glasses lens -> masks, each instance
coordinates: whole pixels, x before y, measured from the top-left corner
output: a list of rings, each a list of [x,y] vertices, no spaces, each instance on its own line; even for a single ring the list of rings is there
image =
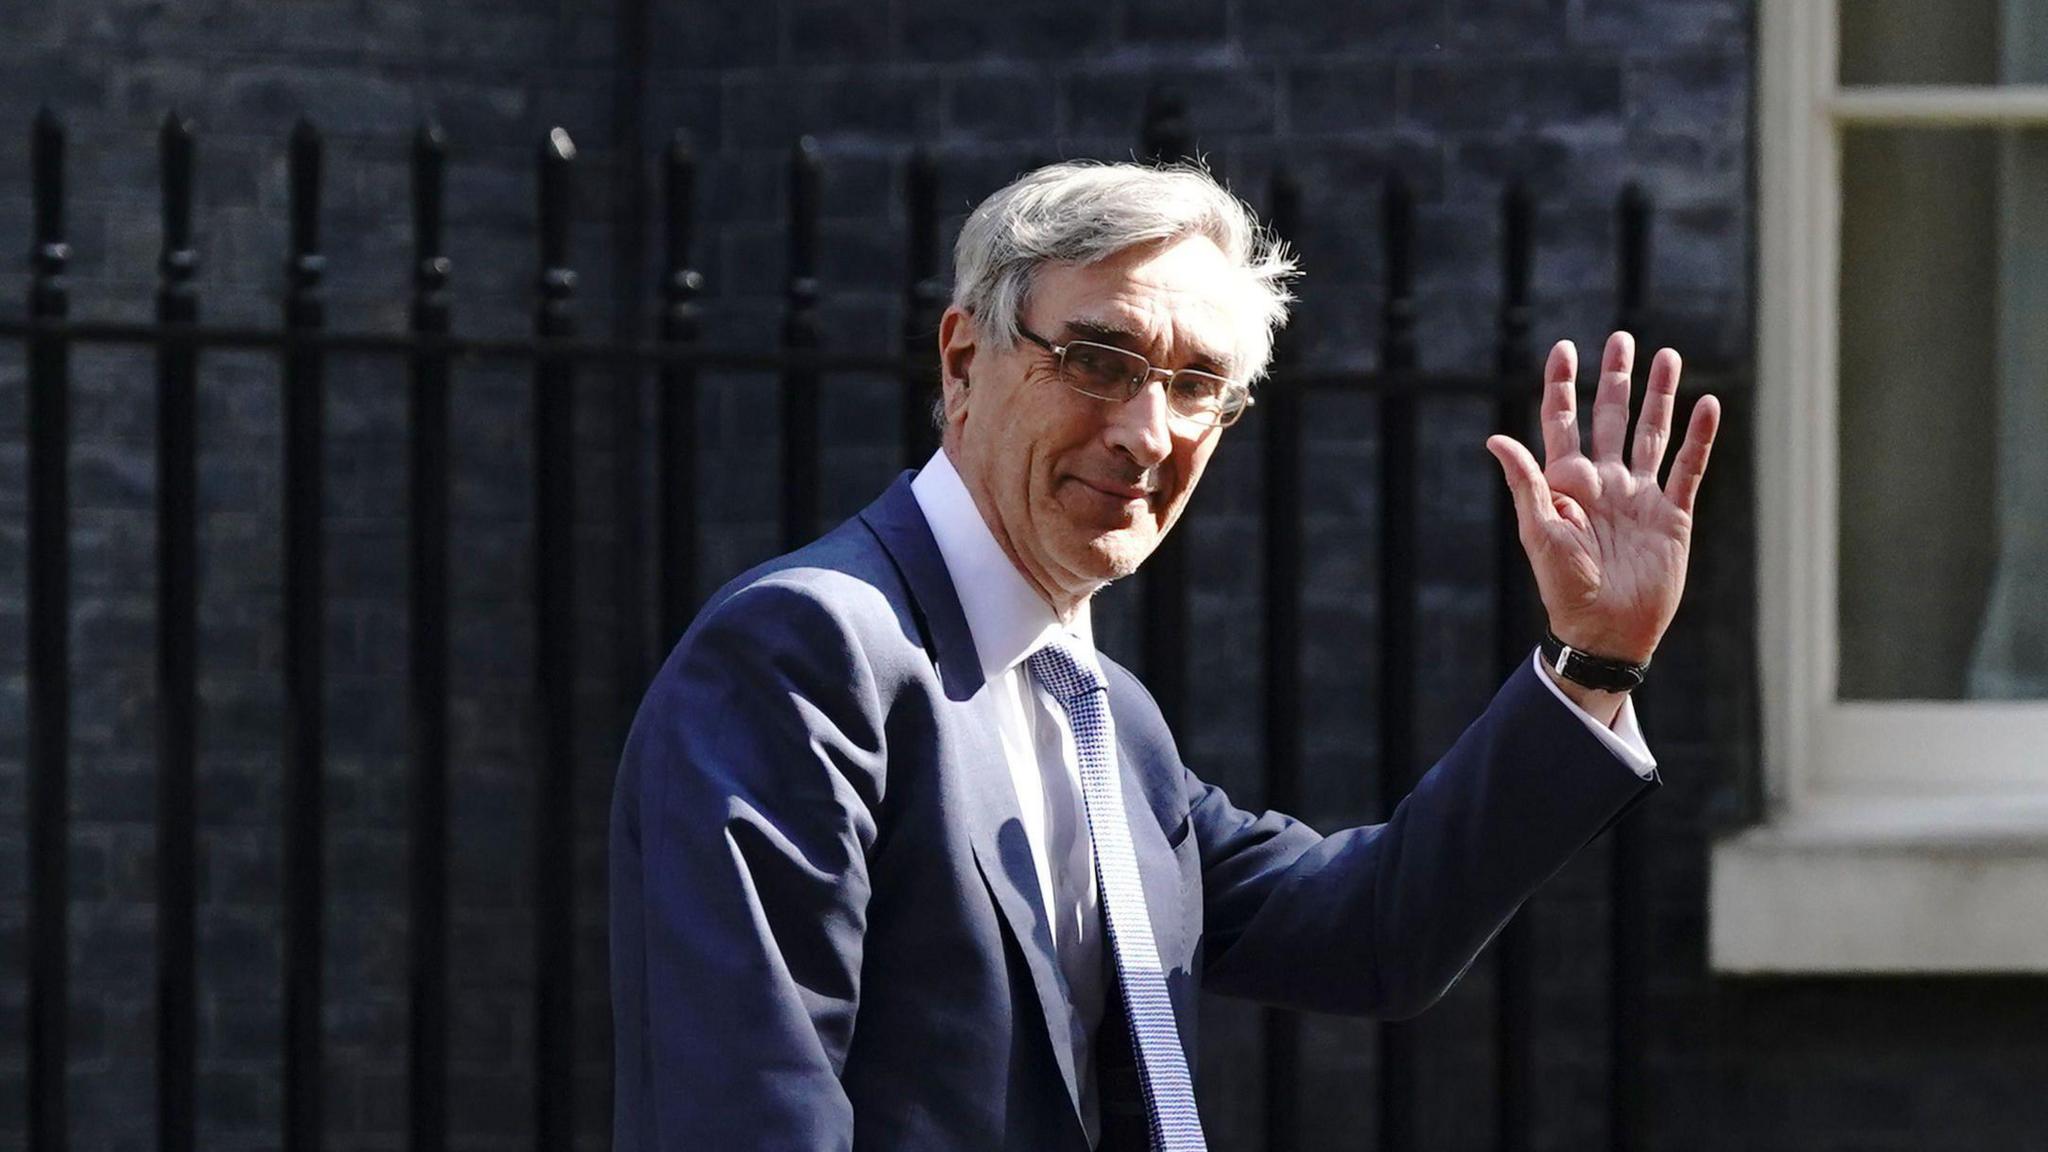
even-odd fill
[[[1079,341],[1067,344],[1063,365],[1067,382],[1077,390],[1102,399],[1123,400],[1135,394],[1137,384],[1143,377],[1148,362],[1134,353],[1101,344]]]
[[[1219,410],[1229,390],[1229,381],[1225,378],[1193,370],[1182,370],[1174,375],[1169,383],[1170,404],[1174,411],[1186,416],[1202,416]]]

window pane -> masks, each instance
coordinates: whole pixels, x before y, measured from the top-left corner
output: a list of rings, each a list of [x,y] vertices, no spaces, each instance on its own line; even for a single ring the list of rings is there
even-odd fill
[[[1843,699],[2048,698],[2048,335],[2048,132],[1871,128],[1844,133],[1839,355],[1839,686]]]
[[[1845,86],[1878,84],[1981,85],[2048,82],[2048,0],[1839,0],[1839,82]]]

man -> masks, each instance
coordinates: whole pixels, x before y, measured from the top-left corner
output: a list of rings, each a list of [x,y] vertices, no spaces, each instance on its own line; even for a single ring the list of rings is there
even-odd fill
[[[1536,887],[1659,781],[1627,698],[1680,600],[1694,502],[1719,414],[1703,397],[1665,486],[1658,487],[1680,365],[1668,349],[1655,357],[1630,463],[1623,460],[1633,344],[1619,332],[1607,343],[1588,456],[1579,450],[1571,344],[1551,350],[1542,399],[1545,469],[1513,438],[1492,436],[1565,671],[1533,654],[1386,823],[1323,835],[1281,813],[1248,814],[1187,770],[1144,687],[1091,644],[1090,595],[1138,568],[1175,522],[1267,361],[1293,267],[1241,204],[1197,169],[1063,163],[1028,174],[977,207],[960,234],[953,301],[941,324],[943,449],[821,540],[742,575],[713,596],[669,657],[638,712],[618,774],[611,851],[618,1150],[1203,1148],[1190,1074],[1198,989],[1323,1011],[1406,1018],[1437,1000]]]

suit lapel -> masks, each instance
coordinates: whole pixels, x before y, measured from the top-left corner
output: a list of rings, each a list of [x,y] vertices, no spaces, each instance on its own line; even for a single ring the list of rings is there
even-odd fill
[[[1080,1096],[1069,1029],[1070,997],[1056,955],[1039,890],[1039,882],[1014,788],[1008,779],[989,694],[984,692],[969,706],[975,713],[962,732],[977,774],[985,768],[989,785],[968,790],[967,819],[973,851],[984,879],[1014,938],[1019,941],[1037,996],[1045,1030],[1078,1121]]]
[[[1078,1124],[1080,1095],[1068,1030],[1069,997],[1043,910],[1037,873],[999,739],[994,697],[985,688],[979,657],[943,559],[910,486],[911,472],[906,471],[860,515],[888,552],[909,585],[934,650],[933,655],[945,696],[955,704],[948,735],[964,752],[965,766],[981,785],[963,788],[963,817],[978,866],[998,910],[1021,948],[1039,1004],[1041,1018]]]
[[[1145,762],[1140,752],[1127,742],[1120,728],[1116,740],[1119,777],[1123,792],[1126,822],[1138,867],[1149,920],[1158,953],[1163,963],[1170,966],[1179,955],[1184,918],[1180,875],[1172,847],[1167,842],[1161,815],[1154,807],[1154,798],[1146,789],[1140,766]]]

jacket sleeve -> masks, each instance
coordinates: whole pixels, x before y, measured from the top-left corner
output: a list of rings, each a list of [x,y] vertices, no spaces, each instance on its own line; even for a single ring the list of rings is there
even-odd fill
[[[853,1111],[840,1082],[856,1020],[869,881],[865,855],[875,840],[885,761],[878,694],[852,627],[807,586],[769,582],[747,586],[708,612],[679,643],[641,707],[624,749],[612,818],[614,1007],[619,1057],[616,1144],[640,1152],[725,1148],[848,1149],[853,1141]]]
[[[1202,862],[1205,922],[1203,987],[1210,991],[1304,1009],[1396,1019],[1417,1015],[1448,991],[1526,899],[1578,851],[1662,783],[1655,773],[1642,778],[1620,761],[1545,688],[1531,661],[1522,661],[1484,711],[1398,805],[1385,823],[1349,828],[1325,837],[1292,817],[1271,810],[1255,816],[1233,806],[1221,790],[1184,772]]]

